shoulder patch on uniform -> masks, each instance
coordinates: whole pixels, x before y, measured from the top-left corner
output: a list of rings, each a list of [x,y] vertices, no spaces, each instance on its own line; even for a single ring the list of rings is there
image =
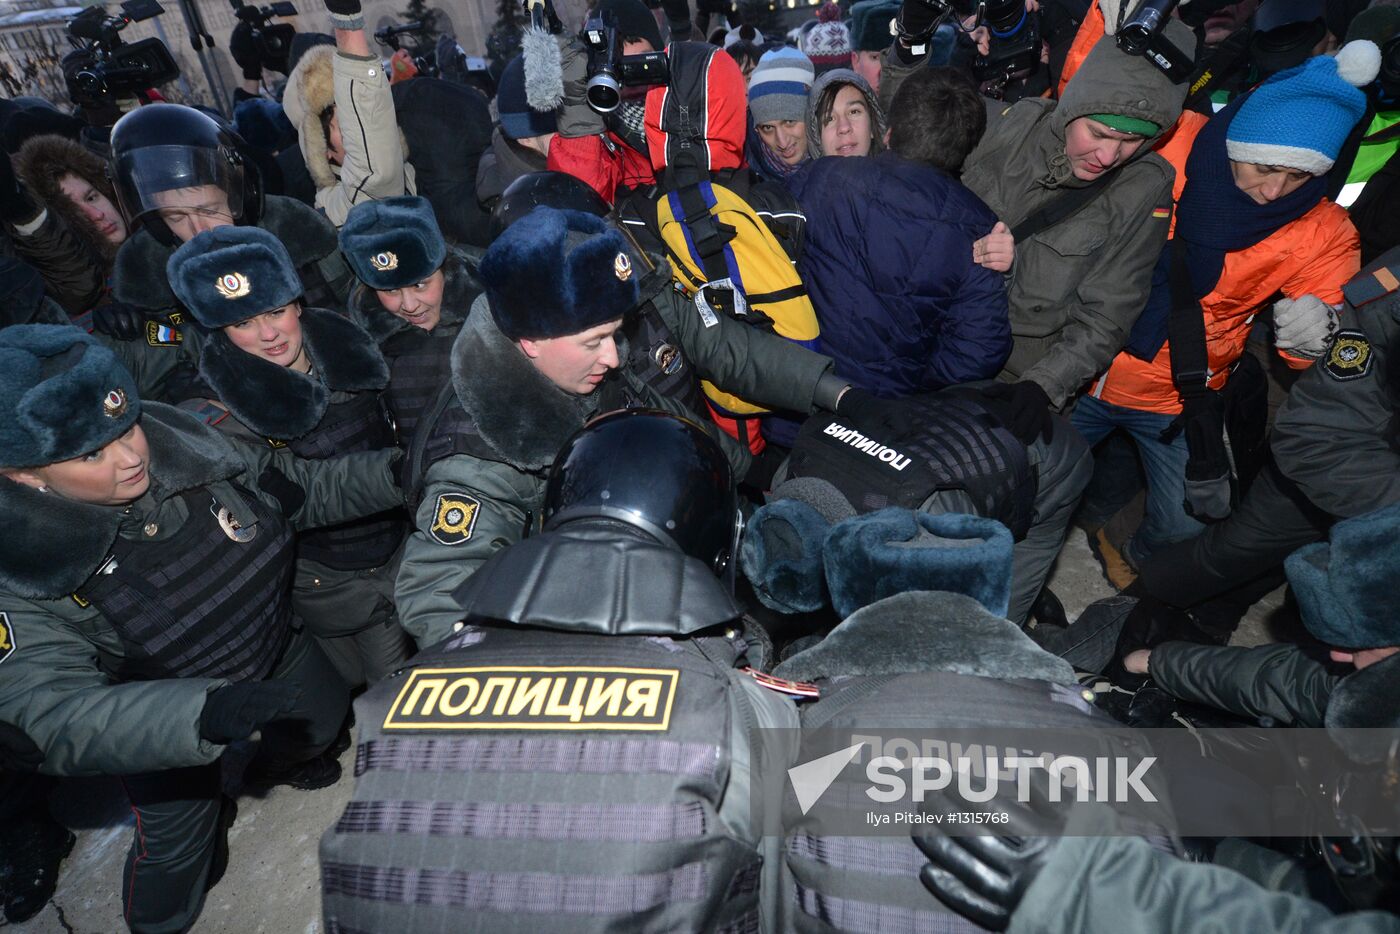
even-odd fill
[[[15,651],[16,645],[13,628],[5,612],[0,611],[0,663],[4,662]]]
[[[384,730],[480,730],[667,731],[679,677],[678,669],[567,667],[487,667],[415,669],[399,692],[383,722]]]
[[[1357,330],[1341,330],[1337,334],[1325,358],[1324,367],[1330,377],[1343,381],[1361,378],[1370,371],[1373,355],[1371,346],[1365,333]]]
[[[444,545],[456,545],[471,539],[480,509],[480,500],[461,492],[440,493],[436,500],[433,522],[429,530],[431,538]]]
[[[149,345],[154,347],[179,345],[183,340],[183,335],[174,327],[149,320],[146,324],[146,338]]]
[[[1391,294],[1400,288],[1400,266],[1390,267],[1383,266],[1363,275],[1359,275],[1343,286],[1343,292],[1346,299],[1353,307],[1360,307]]]

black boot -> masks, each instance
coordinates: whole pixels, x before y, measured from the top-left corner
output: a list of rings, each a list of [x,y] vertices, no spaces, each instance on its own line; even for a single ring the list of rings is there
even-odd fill
[[[0,858],[5,863],[4,914],[8,922],[18,924],[35,916],[55,893],[60,863],[74,848],[76,836],[59,824],[44,810],[36,815],[22,818],[5,830],[0,848]]]
[[[266,764],[255,759],[244,776],[244,787],[253,791],[266,791],[277,786],[284,785],[303,790],[320,789],[334,784],[341,778],[342,770],[339,761],[327,752],[304,762],[288,766]]]

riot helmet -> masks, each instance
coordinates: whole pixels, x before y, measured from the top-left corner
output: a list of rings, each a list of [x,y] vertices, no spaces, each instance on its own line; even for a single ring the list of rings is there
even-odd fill
[[[168,246],[177,246],[214,222],[254,226],[260,218],[263,205],[262,177],[243,140],[229,127],[195,108],[171,104],[152,104],[128,113],[112,127],[109,172],[122,210],[131,226],[145,226],[157,240]]]
[[[595,418],[565,442],[550,471],[543,504],[546,531],[582,518],[607,518],[640,529],[655,539],[701,561],[731,583],[742,517],[729,463],[719,445],[699,425],[682,417],[654,409],[635,408],[616,411]]]
[[[609,215],[609,207],[591,186],[574,176],[556,171],[542,171],[524,174],[507,186],[491,212],[489,235],[492,242],[513,223],[528,214],[537,206],[542,205],[562,210],[574,210],[602,217]]]

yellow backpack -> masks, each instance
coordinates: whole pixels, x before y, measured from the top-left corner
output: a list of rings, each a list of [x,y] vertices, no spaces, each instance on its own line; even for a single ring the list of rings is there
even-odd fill
[[[708,326],[723,313],[816,350],[819,329],[815,311],[794,265],[781,243],[750,204],[727,186],[703,180],[660,195],[655,199],[656,215],[652,232],[663,242],[679,289],[694,302]],[[700,385],[710,403],[724,415],[741,418],[761,414],[768,410],[717,388],[707,380]]]

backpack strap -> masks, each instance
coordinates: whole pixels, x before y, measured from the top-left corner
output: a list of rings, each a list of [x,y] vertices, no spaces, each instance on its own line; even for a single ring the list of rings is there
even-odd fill
[[[1073,216],[1089,204],[1104,188],[1111,177],[1112,173],[1105,173],[1098,179],[1085,187],[1064,189],[1054,198],[1024,219],[1011,230],[1015,242],[1020,242]]]

